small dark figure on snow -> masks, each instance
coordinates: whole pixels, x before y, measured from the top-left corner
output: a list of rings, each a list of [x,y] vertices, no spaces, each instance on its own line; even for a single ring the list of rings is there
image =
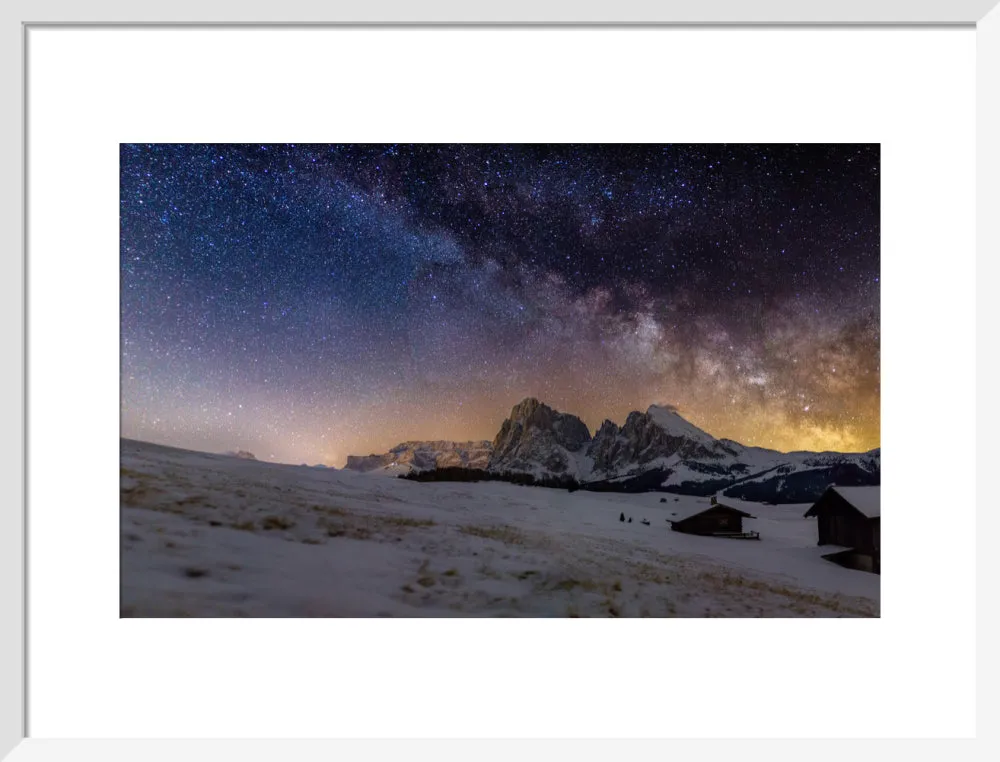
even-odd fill
[[[625,517],[623,511],[620,515],[620,520],[621,522],[625,522]]]
[[[660,503],[666,503],[667,501],[667,499],[665,498],[661,498],[660,501]]]
[[[641,523],[648,526],[650,523],[648,520],[644,519],[640,521],[642,522]]]
[[[632,523],[632,519],[630,516],[628,519],[628,523]]]

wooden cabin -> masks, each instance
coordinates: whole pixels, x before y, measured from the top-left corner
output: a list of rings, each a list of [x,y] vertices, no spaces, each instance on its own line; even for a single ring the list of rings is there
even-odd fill
[[[749,539],[760,539],[756,532],[743,532],[742,518],[756,518],[750,514],[720,503],[713,498],[712,502],[708,507],[697,506],[684,511],[677,511],[667,518],[672,530],[692,534],[710,536],[735,537]]]
[[[831,485],[804,515],[817,518],[818,536],[818,545],[838,546],[837,550],[823,557],[846,567],[880,574],[880,486],[844,487]]]

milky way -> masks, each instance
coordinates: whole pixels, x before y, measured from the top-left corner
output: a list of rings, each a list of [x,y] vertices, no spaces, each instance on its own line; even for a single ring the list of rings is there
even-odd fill
[[[779,449],[863,450],[880,445],[879,154],[878,145],[123,145],[120,152],[122,436],[209,451],[248,449],[260,459],[342,465],[348,454],[379,452],[407,439],[492,439],[512,405],[528,395],[581,417],[593,430],[607,417],[621,424],[628,412],[656,403],[676,405],[685,417],[716,436]]]

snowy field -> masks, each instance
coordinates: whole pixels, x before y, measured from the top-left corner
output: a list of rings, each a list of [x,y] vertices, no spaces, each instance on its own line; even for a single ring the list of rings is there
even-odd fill
[[[771,506],[724,500],[758,517],[744,522],[744,530],[760,531],[760,541],[691,536],[671,530],[667,519],[709,499],[651,493],[629,495],[524,487],[501,483],[421,483],[382,475],[258,462],[121,440],[121,616],[146,617],[262,616],[267,617],[497,616],[812,617],[879,616],[879,575],[842,568],[820,558],[827,550],[816,546],[816,522],[802,518],[806,505]],[[618,521],[622,511],[633,523]]]

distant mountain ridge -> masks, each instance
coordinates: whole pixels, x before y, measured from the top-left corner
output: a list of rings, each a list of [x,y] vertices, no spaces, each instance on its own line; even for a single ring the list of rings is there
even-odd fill
[[[528,475],[537,480],[566,479],[578,483],[581,489],[616,491],[660,490],[684,494],[706,495],[718,492],[747,500],[774,502],[806,502],[816,499],[829,484],[860,485],[880,484],[880,447],[864,453],[806,452],[783,453],[714,437],[684,419],[673,406],[653,405],[645,412],[631,411],[622,427],[606,419],[593,436],[579,417],[558,411],[534,398],[526,398],[514,406],[492,442],[406,442],[381,455],[349,456],[346,468],[358,471],[395,468],[401,473],[455,467],[487,470],[493,474]]]
[[[256,457],[251,452],[243,450],[238,450],[234,451],[228,451],[224,453],[225,455],[242,459],[252,460],[256,460]]]
[[[450,467],[460,467],[482,469],[486,468],[492,450],[490,441],[455,442],[443,440],[432,441],[410,441],[399,444],[386,453],[361,456],[348,456],[345,468],[363,472],[394,468],[401,473],[412,469],[421,470]]]

